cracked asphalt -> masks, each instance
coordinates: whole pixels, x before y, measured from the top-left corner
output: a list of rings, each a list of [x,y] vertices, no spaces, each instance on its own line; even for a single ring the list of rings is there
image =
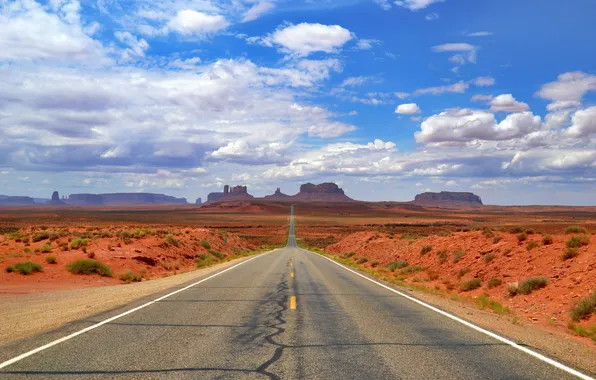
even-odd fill
[[[319,256],[296,248],[292,224],[287,248],[258,257],[207,281],[33,355],[0,370],[1,379],[48,378],[87,379],[99,378],[150,379],[174,378],[179,379],[371,379],[566,379],[572,376],[500,342],[446,318],[349,272]],[[0,362],[156,298],[156,296],[70,324],[57,330],[0,348]],[[291,296],[296,296],[296,310],[289,308]]]

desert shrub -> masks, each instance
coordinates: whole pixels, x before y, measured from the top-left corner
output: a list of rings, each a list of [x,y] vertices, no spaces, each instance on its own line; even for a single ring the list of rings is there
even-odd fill
[[[224,259],[226,255],[218,251],[213,249],[209,249],[208,252],[219,259]]]
[[[561,257],[563,261],[568,260],[575,257],[579,255],[579,250],[576,248],[566,248],[562,254]]]
[[[509,231],[513,234],[517,234],[522,233],[524,232],[524,228],[520,227],[521,226],[518,226],[514,227]]]
[[[409,265],[408,261],[403,260],[392,262],[391,262],[385,266],[393,272],[397,269],[399,269],[407,267]]]
[[[112,277],[112,272],[108,266],[98,261],[91,259],[84,259],[72,262],[67,265],[67,270],[74,274],[83,274],[85,275],[98,274],[101,276]]]
[[[41,230],[45,230],[43,231],[47,230],[48,227],[46,225],[42,225],[39,227]]]
[[[375,260],[371,262],[371,266],[374,267],[376,267],[381,263],[377,260]]]
[[[576,334],[580,336],[590,338],[594,341],[596,342],[596,325],[594,325],[590,327],[586,327],[569,322],[568,324],[568,328],[570,329]]]
[[[38,242],[44,240],[49,239],[50,235],[48,232],[39,232],[41,233],[36,233],[32,235],[32,242]]]
[[[419,272],[424,270],[425,268],[421,266],[412,266],[401,270],[400,273],[403,274],[409,274]]]
[[[517,288],[517,293],[526,295],[531,293],[536,290],[546,287],[548,283],[548,278],[544,277],[533,277],[521,282]]]
[[[578,248],[582,246],[588,245],[590,241],[588,236],[584,235],[577,235],[579,236],[574,236],[568,240],[566,244],[567,248]]]
[[[577,234],[581,233],[584,234],[587,232],[585,228],[579,226],[573,225],[575,226],[570,226],[565,229],[565,233],[568,234]]]
[[[432,246],[428,245],[426,245],[421,249],[420,254],[420,255],[424,255],[432,251]]]
[[[496,244],[502,240],[502,237],[500,236],[495,236],[492,241],[493,244]]]
[[[489,253],[483,256],[483,261],[487,264],[488,264],[493,261],[496,257],[496,254],[494,253]]]
[[[453,263],[458,263],[465,255],[465,251],[460,249],[456,251],[455,251],[453,255]]]
[[[462,269],[457,272],[457,277],[460,278],[464,276],[466,274],[470,272],[470,268],[464,268]]]
[[[534,229],[530,228],[529,228],[524,231],[527,235],[531,235],[535,234],[535,233]]]
[[[492,230],[490,228],[486,227],[482,230],[482,232],[485,237],[490,238],[494,236],[494,234]]]
[[[343,255],[343,257],[347,259],[351,258],[352,257],[357,253],[354,252],[350,252]]]
[[[94,259],[95,257],[96,256],[94,251],[90,251],[92,252],[87,253],[87,257],[91,259]]]
[[[26,275],[32,274],[34,272],[42,272],[43,270],[42,266],[39,264],[29,261],[25,261],[27,262],[23,262],[15,264],[16,265],[6,267],[6,272],[11,273],[9,272],[14,272]]]
[[[363,264],[369,261],[368,260],[367,258],[358,258],[357,261],[358,264]]]
[[[441,264],[442,264],[446,262],[448,257],[448,250],[444,249],[438,252],[439,262]]]
[[[88,239],[84,238],[76,238],[72,240],[70,246],[71,249],[82,249],[87,247],[88,243]]]
[[[469,291],[480,288],[481,284],[481,280],[479,279],[474,279],[460,283],[460,290],[464,291]]]
[[[195,260],[195,263],[197,268],[201,268],[206,267],[212,265],[215,261],[213,258],[205,255],[201,255],[199,259]]]
[[[542,240],[542,244],[545,245],[549,245],[553,243],[553,239],[551,235],[544,235]]]
[[[49,244],[45,243],[47,244],[44,244],[39,247],[39,251],[45,253],[50,253],[52,251],[53,247]]]
[[[538,242],[534,241],[530,241],[526,244],[526,248],[529,252],[530,251],[535,248],[539,246]]]
[[[596,289],[592,295],[588,297],[581,300],[576,306],[572,308],[571,312],[571,316],[573,320],[578,321],[590,318],[592,314],[596,314]]]
[[[142,276],[131,271],[125,271],[127,272],[120,273],[118,277],[119,277],[119,279],[128,283],[134,282],[138,282],[142,281]]]
[[[46,263],[51,264],[56,264],[57,262],[56,257],[52,256],[46,256],[45,259]]]
[[[165,247],[173,246],[178,247],[181,245],[181,242],[174,237],[175,236],[171,234],[167,234],[169,235],[166,235],[160,246]]]
[[[517,234],[517,238],[518,242],[522,242],[527,240],[527,234],[524,232]]]
[[[211,247],[210,243],[206,240],[202,240],[201,243],[202,247],[206,249],[210,249]]]
[[[0,235],[12,234],[17,233],[20,229],[20,227],[12,226],[0,226]]]
[[[439,273],[435,271],[429,270],[428,269],[427,273],[430,281],[434,281],[438,279],[439,279]]]
[[[415,233],[404,233],[401,235],[401,239],[406,240],[416,240],[424,237],[427,236],[427,235]]]
[[[487,287],[490,289],[499,286],[502,284],[502,280],[500,278],[494,277],[488,280]]]
[[[442,230],[444,231],[439,231],[437,235],[443,237],[447,237],[452,236],[452,233],[448,231]]]

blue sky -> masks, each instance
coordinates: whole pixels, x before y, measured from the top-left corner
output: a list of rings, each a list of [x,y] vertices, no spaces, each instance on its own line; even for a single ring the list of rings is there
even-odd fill
[[[387,1],[162,0],[152,1],[0,0],[0,194],[48,197],[54,189],[66,195],[81,192],[156,192],[196,199],[227,184],[245,184],[254,195],[270,194],[278,186],[291,195],[304,182],[336,181],[354,198],[366,200],[409,200],[422,191],[473,191],[490,204],[559,204],[592,205],[596,184],[596,47],[594,43],[596,3],[588,0],[560,1],[419,0]]]

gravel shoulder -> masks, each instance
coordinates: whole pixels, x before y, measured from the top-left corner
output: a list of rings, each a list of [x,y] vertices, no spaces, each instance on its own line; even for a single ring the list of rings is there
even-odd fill
[[[102,312],[177,286],[211,274],[256,256],[240,258],[212,266],[173,276],[137,283],[91,288],[85,288],[47,293],[17,295],[0,297],[0,323],[3,327],[0,331],[0,345],[27,338],[59,327],[67,323],[88,317]]]

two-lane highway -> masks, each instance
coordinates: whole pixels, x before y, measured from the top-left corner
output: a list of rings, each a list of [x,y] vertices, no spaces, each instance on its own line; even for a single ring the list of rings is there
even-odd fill
[[[564,379],[577,377],[555,366],[405,298],[318,255],[296,248],[293,221],[292,217],[287,248],[256,257],[213,277],[82,333],[14,361],[0,369],[0,377],[4,379],[21,378],[155,378],[338,379]],[[0,361],[5,361],[34,349],[29,341],[0,349]],[[81,328],[92,326],[106,319],[99,317],[81,321]],[[48,343],[42,334],[39,345]]]

